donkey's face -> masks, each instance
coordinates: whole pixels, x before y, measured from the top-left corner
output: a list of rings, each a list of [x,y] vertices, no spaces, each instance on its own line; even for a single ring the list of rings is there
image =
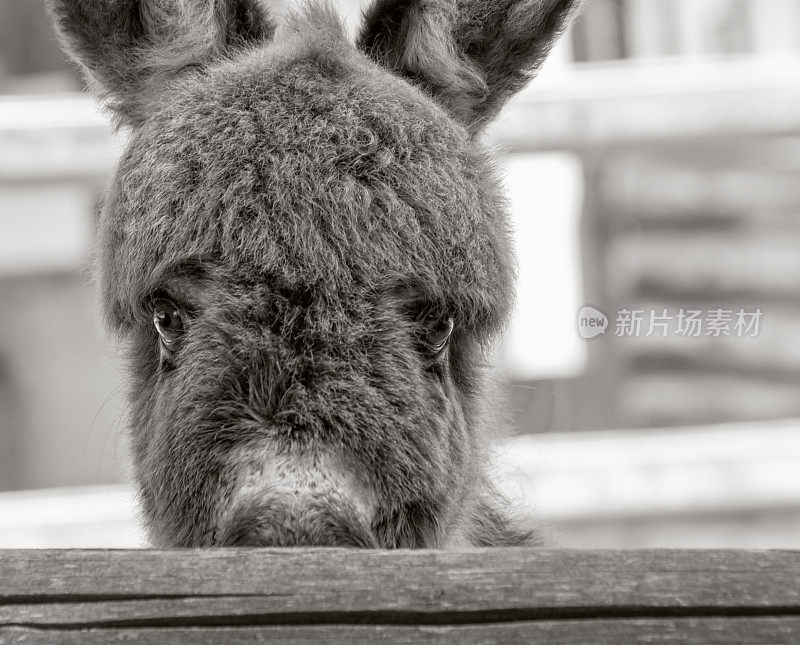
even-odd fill
[[[129,341],[132,370],[133,449],[144,508],[155,543],[174,546],[273,545],[435,546],[450,543],[514,543],[523,540],[496,507],[482,468],[482,435],[490,422],[481,366],[483,347],[503,323],[511,296],[512,271],[504,210],[490,164],[474,135],[540,63],[572,2],[379,2],[368,14],[357,46],[348,43],[331,11],[313,8],[275,28],[258,6],[247,2],[67,0],[53,3],[54,17],[69,48],[107,92],[118,117],[133,130],[101,217],[100,271],[109,320]]]

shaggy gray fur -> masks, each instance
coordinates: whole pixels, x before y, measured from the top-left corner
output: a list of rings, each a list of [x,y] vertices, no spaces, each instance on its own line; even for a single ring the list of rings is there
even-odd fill
[[[205,546],[220,544],[342,544],[405,547],[526,543],[531,536],[514,526],[485,476],[483,438],[496,425],[483,362],[484,349],[504,324],[512,297],[513,263],[504,204],[490,158],[474,135],[541,62],[575,3],[561,0],[456,0],[378,1],[368,13],[356,47],[348,41],[337,17],[326,5],[311,5],[276,28],[253,0],[48,0],[64,45],[96,84],[132,136],[106,198],[100,222],[99,265],[105,308],[112,327],[128,341],[132,386],[132,443],[143,508],[156,545]],[[319,497],[300,510],[292,500],[250,495],[230,513],[228,507],[265,467],[257,457],[264,450],[290,460],[336,455],[378,505],[368,527],[347,519],[347,502]],[[170,297],[183,311],[186,327],[177,350],[164,351],[153,323],[153,298]],[[436,353],[424,342],[438,322],[450,319],[455,323],[449,346]]]

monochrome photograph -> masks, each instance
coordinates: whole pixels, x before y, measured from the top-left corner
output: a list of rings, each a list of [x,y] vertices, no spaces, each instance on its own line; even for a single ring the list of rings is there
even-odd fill
[[[800,0],[0,0],[0,643],[653,643],[797,643],[800,631]]]

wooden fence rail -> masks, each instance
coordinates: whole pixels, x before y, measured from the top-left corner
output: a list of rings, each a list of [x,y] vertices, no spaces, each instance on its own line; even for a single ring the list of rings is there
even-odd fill
[[[518,152],[569,150],[585,152],[610,146],[640,145],[661,141],[692,141],[699,137],[775,136],[796,133],[800,127],[800,75],[796,74],[799,56],[720,60],[683,60],[640,63],[582,64],[567,72],[534,84],[505,110],[502,118],[492,130],[491,138],[503,149]],[[121,149],[122,138],[112,135],[111,126],[88,95],[66,95],[0,98],[0,183],[57,181],[101,183],[110,175]]]
[[[626,642],[736,643],[745,642],[791,643],[800,641],[800,551],[558,551],[527,549],[475,549],[455,551],[367,551],[320,549],[246,549],[193,551],[0,551],[0,643],[101,643],[131,641],[154,643],[212,642],[231,643],[259,641],[352,643],[357,642],[529,642],[547,639],[551,643]]]

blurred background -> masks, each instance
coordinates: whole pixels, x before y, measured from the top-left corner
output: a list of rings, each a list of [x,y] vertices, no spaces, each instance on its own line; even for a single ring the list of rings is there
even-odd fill
[[[590,0],[584,14],[562,41],[538,79],[510,105],[488,135],[503,153],[506,185],[511,199],[519,256],[519,294],[514,321],[497,356],[507,378],[505,411],[511,423],[497,450],[497,469],[505,489],[537,518],[556,545],[580,547],[800,547],[800,342],[800,160],[800,0]],[[98,201],[125,140],[114,132],[58,49],[40,0],[0,0],[0,547],[142,546],[126,453],[124,375],[116,347],[104,337],[89,261]],[[338,0],[349,25],[355,26],[363,1]]]

